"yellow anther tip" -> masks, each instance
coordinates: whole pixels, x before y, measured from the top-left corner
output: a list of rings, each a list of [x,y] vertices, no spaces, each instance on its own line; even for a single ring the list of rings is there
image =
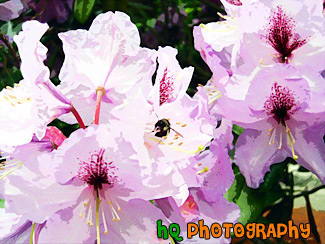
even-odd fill
[[[81,214],[78,216],[81,218],[84,216]]]
[[[296,160],[299,158],[297,155],[293,155],[293,159]]]
[[[104,234],[108,234],[108,231],[106,230],[105,229]]]

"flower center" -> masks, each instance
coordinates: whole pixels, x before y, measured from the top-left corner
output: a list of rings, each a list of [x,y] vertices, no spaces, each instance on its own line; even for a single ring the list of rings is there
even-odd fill
[[[112,188],[117,181],[117,177],[115,173],[117,169],[112,162],[107,162],[103,157],[105,150],[100,148],[100,152],[92,154],[88,162],[80,162],[79,164],[80,166],[77,177],[91,186],[94,186],[95,189],[102,189],[102,184],[108,184]]]
[[[276,10],[273,10],[271,15],[269,19],[269,23],[267,27],[267,32],[266,36],[267,42],[279,53],[278,57],[281,63],[288,63],[290,62],[289,58],[294,50],[295,50],[307,43],[307,39],[300,39],[300,34],[296,33],[294,20],[286,15],[286,14],[279,5]]]
[[[272,87],[270,96],[267,99],[264,104],[264,108],[267,114],[273,116],[277,121],[282,123],[283,125],[285,121],[285,120],[289,119],[289,115],[293,114],[297,111],[297,107],[295,101],[295,97],[294,99],[293,92],[287,87],[283,87],[279,85],[275,82],[273,87]]]
[[[190,194],[189,196],[182,206],[179,207],[184,219],[187,221],[190,221],[194,216],[199,214],[199,211],[198,206],[194,199],[192,195]]]
[[[292,154],[293,159],[297,160],[298,156],[295,153],[294,148],[295,140],[292,133],[290,129],[286,123],[286,120],[288,120],[290,115],[294,114],[298,109],[295,100],[293,92],[287,87],[283,87],[279,85],[275,82],[271,90],[271,95],[267,99],[264,104],[264,108],[267,114],[273,116],[278,123],[274,126],[268,130],[269,141],[269,145],[274,145],[277,137],[279,140],[278,150],[282,148],[283,137],[286,133],[287,137],[288,144],[291,148]]]
[[[160,105],[161,105],[166,102],[169,98],[173,98],[174,84],[174,77],[171,75],[170,74],[169,70],[166,68],[164,71],[163,77],[162,78],[160,82]]]

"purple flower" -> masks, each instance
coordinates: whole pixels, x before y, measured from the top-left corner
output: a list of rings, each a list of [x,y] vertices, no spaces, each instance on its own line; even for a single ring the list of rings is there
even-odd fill
[[[320,75],[315,75],[312,80],[307,76],[302,76],[298,70],[291,66],[284,64],[277,64],[259,71],[253,76],[244,100],[239,100],[227,99],[220,101],[224,110],[226,118],[233,120],[233,122],[245,128],[245,130],[240,136],[236,144],[235,162],[239,165],[241,171],[245,177],[248,185],[252,187],[257,188],[262,181],[271,164],[283,161],[285,158],[290,156],[303,166],[314,173],[324,182],[325,178],[324,163],[324,150],[321,145],[322,137],[325,132],[320,129],[324,121],[324,106],[322,96],[325,90]]]
[[[185,202],[180,206],[176,204],[172,197],[163,199],[155,200],[157,206],[161,209],[168,219],[179,224],[183,230],[183,236],[186,236],[184,229],[186,229],[185,223],[196,222],[201,219],[203,219],[205,224],[209,226],[215,222],[220,223],[228,222],[235,223],[238,219],[240,215],[240,209],[233,203],[228,202],[223,196],[232,183],[234,178],[230,160],[227,151],[220,142],[214,141],[211,145],[210,150],[204,151],[198,158],[198,165],[196,169],[198,170],[198,175],[203,178],[201,187],[193,187],[189,189],[190,193]],[[220,243],[229,243],[230,241],[221,236]],[[190,243],[192,241],[199,241],[199,239],[196,235],[193,240],[186,240]]]
[[[94,121],[94,113],[97,102],[102,102],[102,112],[100,118],[100,122],[107,122],[109,117],[103,115],[111,110],[114,105],[119,105],[126,96],[129,91],[135,86],[142,90],[144,94],[150,91],[145,89],[150,82],[155,68],[155,60],[156,56],[155,51],[143,48],[140,48],[140,39],[138,31],[136,27],[130,20],[129,16],[121,12],[106,12],[108,13],[98,15],[94,20],[89,30],[74,30],[59,34],[62,41],[65,55],[65,60],[61,69],[59,77],[61,81],[60,88],[63,92],[72,102],[81,115],[87,125]],[[68,122],[72,122],[71,116],[66,116],[61,118]]]
[[[84,231],[78,236],[72,235],[68,236],[62,235],[60,242],[92,242],[96,240],[99,244],[101,239],[116,242],[127,242],[131,240],[147,240],[158,241],[154,235],[155,225],[155,218],[163,218],[162,214],[149,202],[135,198],[139,196],[138,191],[143,188],[139,158],[131,144],[120,137],[121,133],[115,132],[104,125],[99,126],[91,126],[84,130],[79,130],[75,132],[67,139],[62,144],[54,154],[53,163],[56,168],[55,172],[56,178],[64,191],[74,193],[66,203],[71,203],[68,207],[59,211],[47,221],[40,235],[40,242],[49,240],[60,231],[78,228]],[[140,224],[142,217],[148,224],[146,228]],[[135,221],[139,221],[138,225],[130,225]],[[57,205],[54,202],[47,204]]]
[[[43,138],[45,133],[47,124],[60,115],[71,111],[71,102],[61,94],[61,93],[51,82],[49,78],[49,69],[42,63],[46,57],[47,48],[39,41],[41,37],[48,28],[47,24],[42,24],[36,21],[30,21],[23,24],[23,29],[14,39],[18,47],[22,61],[21,69],[24,79],[19,84],[15,84],[14,88],[8,86],[0,92],[0,105],[1,109],[4,113],[0,120],[1,126],[0,135],[1,133],[0,145],[12,146],[21,145],[30,142],[35,134],[39,140]]]

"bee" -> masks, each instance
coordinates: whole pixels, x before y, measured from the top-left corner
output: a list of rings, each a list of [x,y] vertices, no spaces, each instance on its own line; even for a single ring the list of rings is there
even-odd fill
[[[182,137],[183,137],[180,133],[175,130],[176,129],[171,128],[171,125],[168,119],[160,119],[155,125],[155,127],[153,131],[151,132],[156,132],[155,135],[155,136],[160,137],[166,137],[170,132],[170,130],[172,130],[177,134]]]

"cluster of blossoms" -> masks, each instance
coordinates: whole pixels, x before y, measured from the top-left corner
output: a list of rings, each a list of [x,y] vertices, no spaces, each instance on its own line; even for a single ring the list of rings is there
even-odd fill
[[[22,60],[21,69],[23,79],[13,87],[8,87],[0,93],[0,106],[3,115],[0,119],[1,176],[0,198],[5,199],[5,208],[1,210],[0,243],[161,243],[170,241],[157,238],[156,222],[161,219],[167,227],[171,221],[185,227],[186,222],[207,219],[206,224],[214,222],[236,222],[241,214],[238,206],[222,197],[232,183],[234,177],[227,149],[221,140],[212,138],[221,137],[225,133],[215,128],[218,123],[217,119],[209,114],[208,100],[203,97],[191,98],[186,93],[193,71],[193,67],[182,69],[176,58],[177,50],[171,47],[160,47],[158,51],[140,47],[140,37],[137,29],[126,14],[119,12],[107,12],[96,17],[89,30],[74,30],[59,34],[65,55],[65,59],[59,75],[61,84],[54,87],[49,78],[50,72],[43,62],[47,55],[47,48],[39,41],[49,27],[35,20],[25,22],[20,33],[14,37]],[[80,127],[67,138],[58,128],[47,125],[56,118],[69,123],[79,123]],[[223,243],[230,240],[220,238]],[[156,80],[152,84],[153,74]]]
[[[213,77],[205,87],[200,88],[199,94],[207,96],[210,100],[210,113],[217,115],[228,124],[237,124],[245,129],[236,143],[235,162],[239,167],[246,180],[248,186],[258,188],[266,172],[270,170],[272,164],[284,161],[287,157],[291,157],[304,167],[317,175],[321,181],[325,184],[325,148],[324,144],[325,124],[325,85],[324,78],[325,60],[323,2],[303,0],[298,4],[294,1],[263,1],[229,1],[223,1],[227,15],[220,15],[224,20],[219,22],[204,24],[194,28],[195,47],[213,72]],[[218,99],[214,102],[216,93],[219,93]]]
[[[325,56],[322,1],[304,1],[298,6],[280,1],[222,1],[228,14],[223,21],[194,27],[195,46],[214,75],[192,98],[185,94],[193,74],[193,67],[181,68],[176,58],[177,50],[171,47],[159,47],[158,51],[140,47],[139,31],[126,14],[119,12],[108,12],[97,16],[88,30],[73,30],[58,34],[63,45],[65,59],[59,75],[60,85],[55,87],[50,80],[50,72],[43,62],[47,55],[47,48],[39,41],[49,26],[34,20],[23,23],[21,32],[14,38],[22,61],[21,68],[23,79],[19,83],[0,92],[1,123],[0,136],[1,159],[0,164],[0,198],[5,200],[5,208],[0,210],[0,243],[166,243],[170,241],[157,238],[156,221],[161,220],[166,225],[172,222],[179,224],[184,233],[186,223],[204,219],[206,224],[229,222],[235,223],[241,214],[238,206],[222,197],[235,179],[228,152],[233,146],[232,125],[237,124],[245,129],[237,140],[234,161],[239,167],[249,186],[257,188],[272,164],[280,162],[290,157],[314,173],[325,183],[324,143],[325,125],[324,97],[325,87],[324,78]],[[72,124],[78,122],[80,127],[67,138],[58,128],[47,125],[56,118]],[[197,236],[183,242],[203,242]],[[229,243],[230,240],[220,237],[218,243]]]

